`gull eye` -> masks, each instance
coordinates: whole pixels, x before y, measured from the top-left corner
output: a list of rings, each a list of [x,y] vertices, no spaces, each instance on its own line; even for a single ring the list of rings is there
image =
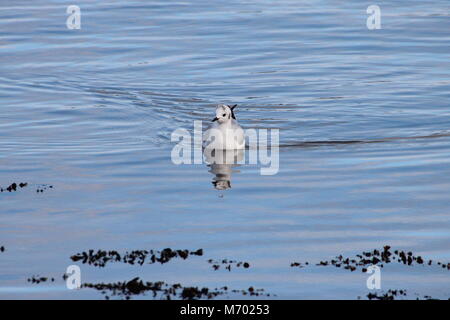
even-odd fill
[[[221,115],[224,117],[227,115],[225,114]]]

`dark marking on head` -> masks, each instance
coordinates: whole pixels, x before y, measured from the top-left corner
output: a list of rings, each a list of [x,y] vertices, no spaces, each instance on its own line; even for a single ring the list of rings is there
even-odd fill
[[[232,118],[236,120],[236,118],[234,114],[234,110],[233,112],[234,108],[238,105],[236,104],[232,106],[229,106],[230,110],[231,110],[231,114]]]

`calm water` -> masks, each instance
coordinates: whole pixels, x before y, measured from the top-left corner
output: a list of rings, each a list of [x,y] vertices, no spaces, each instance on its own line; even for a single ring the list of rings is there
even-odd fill
[[[232,289],[262,288],[279,298],[365,298],[367,274],[331,267],[318,267],[313,264],[340,254],[351,256],[387,245],[442,262],[450,262],[450,20],[449,1],[440,0],[432,2],[380,1],[382,30],[367,30],[366,23],[368,2],[282,1],[214,1],[171,2],[161,1],[78,1],[74,3],[38,0],[0,4],[0,185],[4,188],[16,181],[29,183],[15,192],[0,192],[0,244],[7,250],[0,254],[0,298],[104,298],[101,293],[91,289],[68,290],[61,278],[69,264],[81,266],[83,282],[104,282],[127,281],[139,276],[143,280],[213,288],[226,285]],[[239,103],[236,114],[244,128],[280,128],[280,172],[275,176],[261,176],[258,165],[242,165],[232,173],[231,190],[215,191],[207,165],[173,165],[170,159],[172,130],[182,127],[192,131],[194,120],[210,120],[218,103]],[[429,295],[438,298],[450,298],[450,272],[437,266],[407,266],[393,263],[382,268],[382,289],[407,289],[410,297]],[[71,255],[94,248],[121,251],[166,248],[204,250],[204,256],[173,260],[166,264],[135,266],[115,262],[102,269],[70,261]],[[76,3],[81,9],[81,30],[66,29],[67,5]],[[252,267],[214,270],[207,259],[247,261]],[[31,284],[26,280],[34,275],[56,278],[54,282]],[[310,266],[302,269],[289,267],[292,261],[310,261]],[[221,298],[249,298],[231,292]],[[54,186],[38,193],[44,184]]]

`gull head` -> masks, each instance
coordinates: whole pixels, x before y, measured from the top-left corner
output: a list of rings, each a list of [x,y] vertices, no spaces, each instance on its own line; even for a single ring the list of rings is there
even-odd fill
[[[222,104],[217,106],[216,111],[216,117],[211,121],[216,121],[219,123],[224,123],[230,121],[232,120],[230,119],[236,119],[233,110],[237,105],[229,106],[231,105],[229,105]]]

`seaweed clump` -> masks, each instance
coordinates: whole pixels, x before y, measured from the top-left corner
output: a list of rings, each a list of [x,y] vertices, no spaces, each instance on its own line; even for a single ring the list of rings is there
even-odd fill
[[[41,276],[33,276],[29,278],[28,277],[27,281],[32,283],[34,284],[38,284],[42,282],[46,282],[49,281],[54,282],[55,280],[54,278],[50,278]]]
[[[383,268],[385,264],[393,263],[395,262],[410,266],[417,265],[426,265],[431,266],[434,262],[431,260],[426,261],[422,256],[413,254],[413,252],[409,251],[396,250],[392,251],[390,246],[386,245],[380,250],[376,249],[372,251],[363,252],[351,258],[341,255],[337,256],[333,259],[320,261],[316,266],[332,266],[349,270],[352,272],[360,268],[362,272],[366,272],[369,265],[376,265]],[[450,270],[450,263],[436,262],[437,265],[445,269]],[[291,263],[291,267],[297,267],[302,268],[309,263],[307,262],[304,264],[297,262]]]
[[[224,259],[220,261],[212,260],[214,259],[209,259],[207,263],[212,264],[212,268],[215,270],[219,270],[221,266],[224,266],[226,270],[231,271],[232,267],[238,267],[236,268],[242,267],[246,269],[250,267],[250,263],[241,261],[239,262],[235,260],[232,260]]]
[[[152,264],[157,262],[163,264],[169,262],[171,259],[176,258],[186,259],[191,255],[199,256],[203,256],[203,249],[199,249],[195,251],[183,250],[175,250],[167,248],[160,251],[154,250],[134,250],[121,255],[120,253],[114,250],[109,251],[103,250],[97,250],[96,252],[92,249],[86,252],[78,253],[72,256],[71,255],[71,260],[75,262],[79,261],[84,264],[92,265],[98,267],[105,267],[108,262],[120,262],[133,265],[135,264],[142,265],[145,263]]]
[[[0,188],[0,192],[4,192],[6,191],[10,192],[17,191],[19,187],[20,188],[23,188],[27,186],[29,184],[27,183],[16,183],[14,182],[4,189],[5,188]]]
[[[106,299],[110,299],[111,296],[121,297],[127,300],[133,296],[146,294],[147,293],[152,293],[153,298],[160,297],[158,298],[170,300],[173,298],[178,298],[186,300],[207,299],[211,299],[227,292],[227,288],[225,287],[212,290],[205,287],[201,288],[195,287],[184,287],[179,283],[170,285],[162,281],[152,282],[145,282],[138,277],[137,277],[129,281],[110,283],[86,283],[82,285],[82,288],[90,288],[98,290],[103,294],[104,294]]]

